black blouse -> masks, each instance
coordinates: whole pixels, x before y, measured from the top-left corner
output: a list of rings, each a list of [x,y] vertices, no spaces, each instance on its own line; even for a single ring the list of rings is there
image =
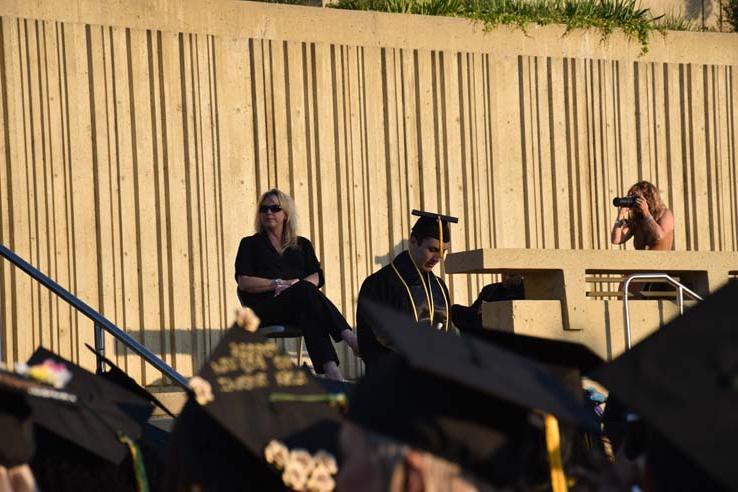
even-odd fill
[[[296,247],[287,249],[281,256],[264,233],[258,233],[241,240],[235,262],[235,277],[237,282],[240,275],[259,277],[269,279],[302,279],[317,272],[319,277],[318,288],[324,284],[324,278],[322,270],[311,243],[308,239],[300,236]],[[239,296],[245,305],[254,306],[261,302],[274,296],[273,292],[251,293],[239,291]]]

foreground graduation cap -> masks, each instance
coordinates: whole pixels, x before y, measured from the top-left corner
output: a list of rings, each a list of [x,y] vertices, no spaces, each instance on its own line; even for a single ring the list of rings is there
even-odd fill
[[[581,375],[592,371],[604,363],[603,359],[592,351],[587,346],[577,343],[519,334],[492,329],[481,329],[471,328],[463,332],[464,336],[469,335],[545,365],[577,398],[581,398],[582,389],[581,384]]]
[[[206,414],[210,417],[228,434],[237,440],[252,457],[251,467],[262,467],[251,475],[262,473],[263,481],[252,485],[260,490],[280,488],[320,480],[324,482],[324,490],[332,490],[333,476],[337,471],[336,456],[340,414],[338,406],[344,397],[329,393],[303,368],[294,367],[289,356],[279,352],[274,342],[236,326],[230,328],[196,378],[190,381],[193,393],[190,409],[196,400]],[[292,462],[296,455],[299,461],[323,464],[310,469]],[[175,429],[174,434],[190,431],[185,427],[197,424],[185,424]],[[247,484],[230,484],[234,488],[246,488]],[[271,475],[271,480],[263,474],[265,468]],[[217,468],[211,473],[220,473]]]
[[[32,425],[32,411],[28,401],[38,400],[47,400],[56,407],[67,406],[74,406],[76,399],[75,395],[33,381],[18,374],[4,370],[0,370],[0,437],[0,466],[12,467],[31,462],[35,449],[35,444]]]
[[[55,401],[47,399],[37,399],[29,400],[34,422],[48,431],[114,464],[120,464],[128,454],[128,447],[120,438],[121,434],[133,440],[141,437],[141,425],[150,417],[153,407],[145,400],[104,379],[100,378],[65,359],[41,347],[32,355],[27,364],[32,367],[52,363],[62,366],[71,373],[71,378],[64,387],[65,391],[76,396],[76,405],[60,405]]]
[[[657,449],[647,449],[648,460],[654,463],[663,462],[664,453],[676,454],[676,450],[716,482],[712,487],[706,479],[699,490],[716,490],[721,486],[729,490],[738,490],[738,472],[736,446],[738,439],[738,312],[735,306],[738,295],[738,283],[733,281],[614,360],[595,371],[591,377],[605,385],[612,394],[638,414],[640,418],[658,433]],[[680,477],[684,468],[667,462],[669,476],[661,475],[660,480],[681,479],[682,486],[689,477]]]
[[[138,396],[148,401],[153,405],[157,406],[171,417],[175,418],[177,417],[150,392],[136,382],[108,358],[100,354],[89,344],[85,343],[85,346],[92,352],[93,352],[98,360],[103,362],[108,366],[108,370],[98,375],[101,377],[123,388],[129,392]]]
[[[349,418],[364,427],[458,463],[473,473],[494,483],[507,480],[516,468],[520,472],[522,456],[516,453],[535,432],[528,421],[529,409],[553,415],[586,430],[597,431],[598,425],[592,413],[587,411],[543,366],[510,352],[469,337],[460,337],[420,328],[412,319],[376,303],[369,303],[369,310],[377,325],[394,344],[398,355],[387,357],[375,372],[370,373],[355,387],[349,408]]]

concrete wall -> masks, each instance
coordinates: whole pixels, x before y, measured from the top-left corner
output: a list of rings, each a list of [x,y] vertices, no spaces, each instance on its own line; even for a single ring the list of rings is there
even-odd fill
[[[728,0],[642,0],[641,5],[645,8],[649,8],[654,17],[662,15],[684,19],[690,21],[695,29],[707,29],[719,31],[729,31],[732,29],[722,10],[722,6],[727,4]]]
[[[482,247],[610,248],[606,239],[615,213],[609,201],[641,177],[660,186],[676,217],[676,249],[738,251],[738,35],[685,33],[653,38],[648,55],[638,58],[639,46],[616,35],[603,44],[597,31],[563,36],[560,28],[498,29],[490,33],[466,20],[341,11],[243,2],[201,0],[37,2],[0,2],[0,240],[149,346],[182,373],[189,375],[217,340],[237,304],[232,264],[240,237],[251,233],[256,196],[275,185],[296,196],[302,234],[311,238],[325,267],[328,294],[353,322],[356,296],[362,279],[402,249],[414,207],[460,215],[452,246],[456,251]],[[4,262],[0,262],[0,328],[3,360],[24,360],[39,343],[90,366],[93,360],[82,344],[92,342],[92,326]],[[455,302],[468,303],[490,276],[449,278]],[[117,359],[135,377],[151,382],[159,376],[122,352]],[[358,368],[341,346],[350,375]]]

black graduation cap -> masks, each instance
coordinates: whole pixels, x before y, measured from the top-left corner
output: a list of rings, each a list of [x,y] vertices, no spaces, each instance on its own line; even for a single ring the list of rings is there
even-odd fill
[[[416,210],[412,210],[412,215],[419,217],[411,229],[413,234],[422,237],[431,237],[437,239],[441,244],[441,248],[443,248],[443,244],[451,240],[449,223],[458,223],[458,218],[456,217],[435,213]]]
[[[140,385],[108,358],[100,354],[89,344],[85,343],[85,346],[92,352],[93,352],[98,360],[104,362],[108,367],[107,371],[97,375],[121,387],[129,392],[142,398],[161,409],[171,417],[176,419],[176,416],[158,399],[150,392]]]
[[[597,368],[604,362],[602,358],[584,345],[578,343],[519,334],[499,330],[470,327],[463,331],[464,335],[470,335],[522,356],[529,358],[545,365],[577,398],[581,398],[581,375]]]
[[[41,399],[47,399],[59,406],[67,406],[74,405],[76,396],[33,381],[18,374],[4,370],[0,370],[0,437],[0,466],[12,467],[30,462],[35,450],[32,421],[32,412],[28,400]]]
[[[657,432],[661,441],[660,449],[647,449],[648,461],[658,461],[667,442],[716,482],[730,490],[738,490],[738,470],[735,444],[738,440],[738,314],[735,306],[738,295],[738,283],[730,283],[629,350],[592,373],[591,377],[600,382],[625,405],[631,408],[649,427]],[[682,473],[682,467],[674,466],[670,473],[677,474]]]
[[[367,428],[458,463],[475,473],[493,482],[519,466],[521,458],[516,451],[534,432],[529,423],[529,410],[537,410],[572,423],[583,429],[597,431],[598,425],[592,413],[587,411],[543,366],[505,350],[470,337],[460,337],[419,327],[412,319],[374,302],[367,302],[369,316],[373,317],[377,327],[392,341],[398,355],[389,357],[380,364],[381,369],[367,374],[354,390],[349,407],[349,418]]]
[[[42,347],[35,351],[27,363],[29,367],[52,363],[63,366],[72,376],[62,389],[76,397],[75,405],[62,406],[53,400],[36,398],[28,401],[33,417],[34,423],[54,434],[114,464],[120,464],[128,454],[128,448],[121,440],[121,435],[136,441],[141,435],[141,426],[149,417],[153,408],[148,402],[118,386],[85,370]]]
[[[295,449],[302,449],[314,460],[324,460],[328,454],[333,457],[332,474],[337,472],[338,433],[340,426],[340,405],[345,399],[344,394],[332,394],[314,380],[306,369],[295,367],[289,356],[280,352],[272,341],[235,325],[229,329],[199,373],[190,383],[193,390],[192,398],[198,401],[207,413],[228,433],[234,437],[256,458],[275,471],[284,470],[283,477],[287,481],[290,462],[284,463],[284,456],[292,456]],[[309,471],[304,480],[317,478]],[[301,479],[293,474],[291,479]]]

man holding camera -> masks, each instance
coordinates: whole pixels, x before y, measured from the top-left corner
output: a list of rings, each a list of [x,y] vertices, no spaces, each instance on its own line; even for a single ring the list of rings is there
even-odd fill
[[[651,182],[641,181],[632,186],[625,197],[613,199],[613,204],[619,208],[618,215],[611,232],[611,244],[623,244],[633,237],[635,250],[672,250],[674,230],[674,220],[672,212],[667,208],[661,199],[658,190]]]

